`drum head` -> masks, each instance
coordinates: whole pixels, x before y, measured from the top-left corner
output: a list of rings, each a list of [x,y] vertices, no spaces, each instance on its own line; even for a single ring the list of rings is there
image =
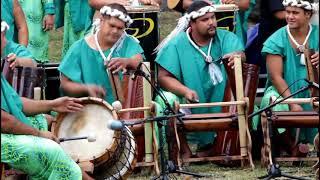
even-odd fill
[[[130,13],[141,13],[156,12],[160,12],[160,8],[157,6],[148,5],[144,5],[142,6],[125,6],[125,7],[129,14]]]
[[[116,132],[108,128],[108,121],[116,119],[115,118],[111,111],[111,106],[102,100],[93,98],[82,98],[84,107],[82,111],[74,113],[63,113],[58,115],[57,121],[57,125],[55,129],[55,133],[58,138],[66,138],[83,136],[94,135],[96,140],[96,141],[89,143],[87,139],[81,140],[77,140],[61,142],[60,144],[65,151],[76,161],[89,161],[94,160],[95,165],[99,164],[107,160],[112,154],[116,148],[118,139],[120,132]]]

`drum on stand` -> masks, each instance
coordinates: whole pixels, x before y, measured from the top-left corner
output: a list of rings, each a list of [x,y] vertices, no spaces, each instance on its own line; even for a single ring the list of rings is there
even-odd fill
[[[62,147],[72,158],[75,162],[84,162],[89,161],[94,164],[94,169],[93,176],[98,179],[122,179],[127,177],[130,173],[134,166],[135,160],[135,154],[136,145],[131,131],[126,127],[121,130],[117,131],[108,128],[110,121],[118,119],[116,112],[112,110],[112,106],[103,100],[98,98],[86,97],[81,99],[84,106],[82,111],[74,113],[60,113],[57,118],[57,122],[54,128],[54,134],[59,138],[66,138],[84,136],[91,136],[94,134],[96,141],[92,142],[88,142],[87,140],[82,140],[66,141],[59,143]]]
[[[154,67],[154,62],[156,55],[157,54],[152,54],[154,49],[156,48],[159,43],[159,31],[158,14],[160,11],[159,7],[155,6],[141,6],[135,7],[131,6],[127,6],[125,7],[133,21],[133,23],[126,30],[127,33],[135,37],[140,41],[140,45],[142,46],[147,62],[148,60],[151,64],[151,69],[155,68]]]

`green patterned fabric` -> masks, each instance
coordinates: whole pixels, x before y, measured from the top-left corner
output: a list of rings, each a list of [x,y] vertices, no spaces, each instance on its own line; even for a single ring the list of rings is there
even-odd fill
[[[33,124],[27,119],[27,118],[22,111],[23,105],[21,99],[14,89],[13,89],[1,73],[1,109],[16,117],[17,119],[26,124],[30,126]]]
[[[53,0],[19,0],[19,2],[24,12],[28,28],[29,34],[29,39],[28,48],[38,62],[44,63],[49,62],[48,55],[49,36],[49,32],[48,31],[44,31],[42,27],[43,25],[43,20],[45,15],[50,14],[54,14],[55,12],[55,7],[53,3]]]
[[[237,14],[236,15],[236,19],[235,34],[239,37],[243,44],[244,45],[246,45],[247,38],[248,22],[248,18],[254,7],[256,3],[256,0],[250,0],[250,4],[248,10],[244,11],[239,10]],[[215,4],[221,4],[220,1],[221,0],[210,0]]]
[[[267,39],[262,50],[262,55],[265,56],[268,54],[272,54],[279,55],[283,57],[283,77],[287,84],[291,88],[289,88],[292,93],[307,85],[307,84],[303,79],[307,78],[307,70],[305,65],[300,65],[300,57],[292,47],[289,41],[288,35],[286,31],[286,26],[277,31]],[[266,91],[262,99],[260,108],[267,107],[265,106],[269,105],[270,97],[274,96],[278,97],[280,93],[276,89],[272,84],[270,77],[268,77],[266,87]],[[314,50],[319,51],[319,27],[314,25],[308,42],[309,48]],[[307,141],[311,143],[313,142],[313,139],[318,129],[313,128],[305,129],[301,129],[300,136],[300,141]],[[274,111],[288,111],[289,109],[288,105],[278,105],[273,108]],[[293,97],[298,98],[306,98],[310,97],[310,91],[304,91]],[[304,110],[312,110],[310,104],[303,104],[302,106]],[[285,131],[285,129],[279,129],[280,134]]]
[[[80,180],[82,177],[80,168],[62,149],[56,142],[48,139],[27,135],[17,135],[1,133],[1,162],[6,163],[15,169],[17,169],[27,173],[30,178],[35,180],[48,179],[57,180],[55,179],[76,180]],[[22,111],[22,102],[19,96],[11,87],[4,77],[1,74],[1,109],[16,117],[20,121],[28,125],[43,131],[48,131],[48,125],[44,115],[42,114],[31,117],[26,117]]]
[[[57,28],[64,26],[64,35],[63,40],[62,57],[64,57],[65,56],[68,50],[74,42],[82,38],[86,33],[90,27],[92,22],[92,20],[94,13],[94,9],[90,7],[88,1],[86,0],[55,0],[56,10],[56,18],[55,23]]]
[[[14,32],[16,31],[15,27],[13,11],[13,0],[1,0],[1,20],[5,21],[9,26],[10,27],[9,30],[6,31],[6,39],[9,40],[14,40],[16,42],[17,39],[14,39]]]
[[[172,74],[176,79],[189,88],[197,92],[200,103],[215,102],[219,102],[223,101],[224,93],[220,93],[225,91],[227,77],[224,66],[224,65],[219,62],[213,62],[220,68],[223,77],[223,81],[217,85],[213,85],[208,72],[208,63],[205,62],[202,55],[190,43],[185,32],[182,32],[172,39],[158,54],[155,62]],[[213,60],[217,60],[225,55],[230,53],[244,50],[243,46],[238,37],[233,33],[225,30],[217,29],[215,37],[212,43],[211,54]],[[191,141],[200,145],[212,143],[215,134],[212,132],[204,132],[200,133],[189,133],[193,135],[186,137]],[[221,107],[213,107],[211,108],[196,108],[190,110],[193,114],[221,112]],[[167,94],[166,96],[170,103],[179,98],[174,95]],[[165,108],[164,103],[158,98],[156,98],[157,102]],[[208,52],[208,46],[200,47],[204,52]],[[231,44],[228,42],[234,42]]]
[[[112,90],[107,72],[105,68],[104,63],[99,51],[93,49],[89,46],[84,38],[73,44],[59,66],[58,70],[64,75],[74,82],[86,84],[93,84],[98,85],[104,88],[107,93],[105,99],[110,104],[115,101],[115,98],[113,97]],[[129,58],[135,55],[139,54],[143,54],[143,50],[136,39],[131,36],[127,36],[124,40],[122,46],[119,51],[116,51],[113,53],[113,57],[118,57]],[[110,52],[110,48],[104,52],[106,58]]]

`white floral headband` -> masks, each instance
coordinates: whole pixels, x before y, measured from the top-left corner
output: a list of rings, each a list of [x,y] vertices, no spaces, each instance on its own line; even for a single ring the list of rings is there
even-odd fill
[[[201,9],[188,13],[181,17],[178,21],[178,23],[174,30],[157,46],[154,50],[155,53],[160,51],[170,40],[181,32],[186,30],[188,28],[190,21],[191,20],[196,19],[206,14],[206,13],[215,12],[216,12],[216,7],[213,5],[209,5],[211,6],[206,6],[201,8]]]
[[[9,25],[4,21],[2,21],[1,24],[1,32],[3,32],[9,29]]]
[[[133,21],[130,17],[129,15],[126,15],[122,12],[116,9],[112,9],[111,7],[107,6],[103,6],[100,10],[100,14],[103,15],[108,15],[113,17],[117,17],[118,18],[124,22],[125,22],[125,23],[128,28]]]
[[[282,4],[284,4],[282,5],[286,7],[288,6],[292,6],[302,8],[306,10],[312,11],[315,12],[318,10],[318,5],[320,4],[316,3],[311,3],[307,1],[299,0],[284,0]]]

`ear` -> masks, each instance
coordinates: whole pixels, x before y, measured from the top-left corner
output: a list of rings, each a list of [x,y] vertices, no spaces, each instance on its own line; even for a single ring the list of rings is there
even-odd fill
[[[312,12],[310,11],[305,11],[305,15],[309,18],[307,19],[311,19],[312,15]]]

